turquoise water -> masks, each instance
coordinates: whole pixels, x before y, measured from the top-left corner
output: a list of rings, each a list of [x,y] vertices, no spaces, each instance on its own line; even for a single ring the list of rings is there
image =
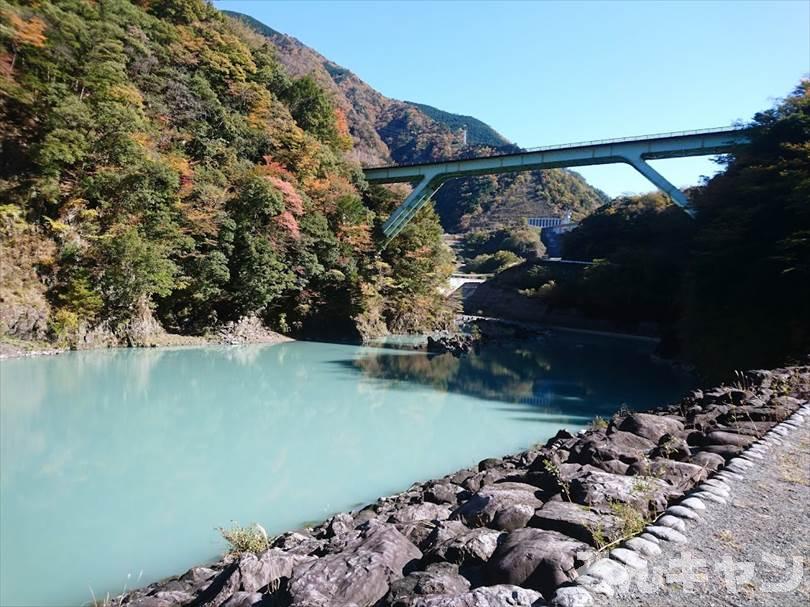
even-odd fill
[[[406,488],[412,481],[426,479],[545,440],[563,426],[576,431],[597,414],[608,415],[622,404],[645,408],[673,398],[687,387],[688,379],[650,363],[642,346],[630,341],[558,336],[512,348],[490,348],[463,360],[397,350],[302,342],[271,346],[221,347],[87,352],[0,362],[0,606],[78,605],[98,596],[155,580],[216,557],[224,548],[216,527],[257,522],[278,533]]]

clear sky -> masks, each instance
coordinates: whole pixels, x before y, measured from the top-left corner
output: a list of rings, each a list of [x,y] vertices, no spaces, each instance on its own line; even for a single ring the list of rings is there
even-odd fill
[[[451,112],[475,116],[523,147],[719,126],[750,118],[757,111],[767,108],[810,74],[810,0],[722,1],[599,1],[583,2],[273,1],[217,0],[215,6],[249,14],[277,30],[293,36],[349,70],[389,97],[426,103]],[[653,187],[628,166],[614,165],[579,169],[590,181],[610,194],[649,190]],[[717,168],[708,159],[657,160],[654,165],[678,186],[691,185]]]

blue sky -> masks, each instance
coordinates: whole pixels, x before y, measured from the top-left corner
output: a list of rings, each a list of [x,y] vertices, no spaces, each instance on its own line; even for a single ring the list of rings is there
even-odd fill
[[[267,1],[219,0],[215,6],[249,14],[273,28],[293,36],[350,70],[387,96],[430,104],[447,111],[475,116],[523,147],[719,126],[749,118],[789,92],[810,70],[810,4],[809,0],[710,1],[475,2]],[[653,189],[649,183],[625,165],[579,169],[588,180],[612,195]],[[717,169],[707,158],[655,161],[654,165],[678,186],[690,185]]]

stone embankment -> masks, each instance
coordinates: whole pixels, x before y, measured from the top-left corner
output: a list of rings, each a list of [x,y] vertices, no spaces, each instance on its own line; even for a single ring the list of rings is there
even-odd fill
[[[574,436],[563,430],[543,445],[512,456],[482,460],[477,466],[420,484],[354,512],[337,514],[316,527],[285,533],[273,539],[270,548],[259,554],[228,555],[220,561],[114,599],[113,604],[134,607],[172,607],[180,605],[242,607],[254,606],[459,607],[566,605],[588,604],[587,587],[597,593],[603,581],[621,577],[647,551],[654,554],[660,542],[680,540],[681,519],[694,514],[702,498],[682,497],[695,491],[706,499],[723,498],[722,486],[708,479],[720,470],[727,475],[745,467],[739,457],[757,440],[804,405],[810,395],[810,366],[742,374],[736,386],[694,392],[674,405],[642,413],[620,412],[606,423]],[[649,523],[669,508],[668,515]]]

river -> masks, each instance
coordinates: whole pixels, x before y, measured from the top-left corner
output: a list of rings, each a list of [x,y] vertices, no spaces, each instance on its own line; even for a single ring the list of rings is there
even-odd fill
[[[220,555],[225,546],[216,528],[258,522],[272,533],[290,529],[406,488],[411,482],[434,477],[544,441],[562,427],[578,431],[596,415],[607,417],[621,406],[647,408],[673,399],[689,387],[691,379],[650,361],[648,342],[552,332],[547,338],[495,347],[461,359],[392,349],[309,342],[262,346],[92,351],[0,362],[0,605],[17,607],[77,605],[170,575]]]

